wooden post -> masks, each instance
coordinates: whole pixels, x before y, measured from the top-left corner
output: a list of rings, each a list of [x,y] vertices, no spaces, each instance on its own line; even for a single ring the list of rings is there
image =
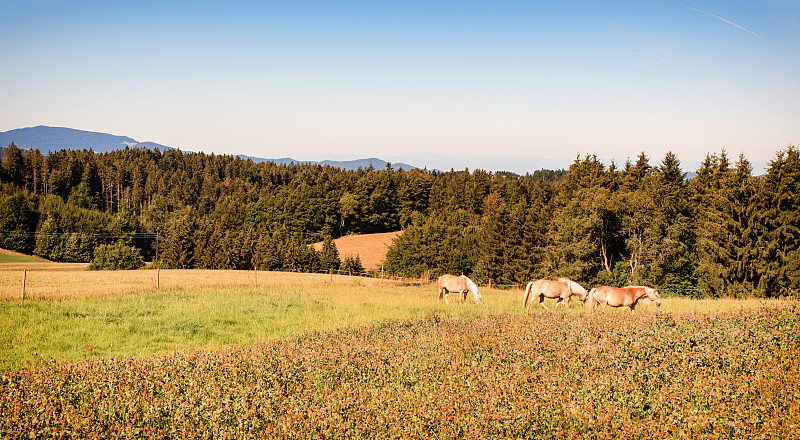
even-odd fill
[[[23,276],[22,293],[22,301],[26,300],[25,299],[26,291],[26,283],[27,273],[27,269],[25,269],[24,272]]]
[[[157,268],[157,278],[156,287],[158,291],[160,287],[160,268]]]

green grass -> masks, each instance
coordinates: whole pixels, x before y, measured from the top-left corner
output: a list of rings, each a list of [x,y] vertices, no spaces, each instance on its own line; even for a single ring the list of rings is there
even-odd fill
[[[12,254],[8,253],[0,252],[0,264],[9,263],[23,263],[40,262],[45,261],[39,258],[31,256],[19,254]]]
[[[258,342],[305,333],[359,325],[378,321],[424,317],[439,314],[465,318],[483,315],[522,314],[521,293],[487,289],[483,291],[484,305],[475,305],[470,298],[460,306],[451,294],[450,305],[438,304],[435,289],[430,286],[380,286],[320,284],[290,284],[248,288],[241,287],[174,290],[123,295],[30,301],[5,301],[0,304],[0,370],[14,370],[52,360],[79,361],[97,356],[116,357],[138,357],[184,350],[211,350],[225,346]],[[707,312],[758,306],[765,301],[667,299],[659,309],[652,305],[639,305],[635,313],[670,312]],[[571,308],[546,311],[536,304],[526,313],[586,313],[574,300]],[[596,313],[623,313],[614,308]],[[555,301],[545,300],[551,309]]]
[[[382,288],[320,284],[315,286],[289,285],[260,288],[234,288],[178,290],[106,297],[90,297],[49,301],[8,301],[1,304],[0,325],[0,369],[13,370],[51,360],[81,360],[96,356],[122,357],[139,356],[190,349],[209,350],[228,345],[252,343],[314,331],[321,331],[384,320],[419,317],[440,313],[464,317],[496,313],[512,309],[521,314],[516,295],[500,291],[484,293],[485,305],[477,306],[470,300],[464,304],[436,305],[436,294],[431,288],[386,286]]]

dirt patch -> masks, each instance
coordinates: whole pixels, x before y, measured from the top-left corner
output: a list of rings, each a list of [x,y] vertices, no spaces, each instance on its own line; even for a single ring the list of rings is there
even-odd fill
[[[354,256],[358,255],[364,268],[368,270],[378,267],[384,260],[389,247],[393,242],[394,239],[400,235],[403,231],[384,233],[356,235],[349,235],[334,240],[341,259],[343,259],[347,256]],[[323,242],[313,244],[314,250],[321,251]]]

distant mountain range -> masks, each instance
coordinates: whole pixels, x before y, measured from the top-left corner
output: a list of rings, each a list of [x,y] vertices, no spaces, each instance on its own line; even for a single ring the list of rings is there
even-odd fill
[[[0,133],[0,147],[6,147],[13,142],[19,149],[38,149],[44,154],[53,151],[90,149],[99,153],[108,152],[126,148],[140,148],[153,149],[157,148],[162,151],[173,148],[153,142],[139,142],[132,138],[128,137],[61,127],[38,126],[11,130]],[[250,159],[256,163],[265,162],[274,162],[278,164],[304,163],[327,165],[348,170],[355,170],[359,167],[381,169],[386,168],[387,162],[377,158],[371,158],[339,161],[333,160],[314,161],[289,158],[270,159],[241,155],[237,156],[243,159]],[[418,167],[404,163],[392,163],[393,169],[401,169],[410,170]]]
[[[91,149],[97,152],[106,152],[130,147],[135,148],[164,149],[169,147],[151,142],[139,142],[129,137],[59,127],[37,126],[12,130],[0,133],[0,146],[5,147],[13,142],[18,147],[22,149],[38,149],[44,154],[49,151]]]
[[[402,168],[406,170],[421,168],[444,171],[469,169],[471,171],[478,169],[493,172],[507,171],[521,175],[543,169],[550,170],[568,169],[576,158],[551,158],[528,156],[455,156],[426,153],[403,153],[382,158],[357,158],[357,156],[331,154],[326,157],[317,157],[302,159],[286,157],[273,159],[239,155],[241,159],[250,159],[255,162],[273,162],[279,164],[301,163],[327,165],[348,170],[364,168],[384,169],[389,161],[395,170]],[[153,142],[139,142],[130,137],[59,127],[37,126],[0,132],[0,148],[5,147],[13,142],[20,149],[38,149],[44,154],[50,151],[90,149],[99,153],[112,151],[129,147],[165,150],[174,148]],[[682,169],[687,175],[687,179],[691,179],[700,165],[700,161],[682,161]],[[753,163],[754,175],[763,174],[767,165],[760,163]],[[652,166],[659,166],[659,161],[652,161]],[[610,160],[600,159],[603,163],[610,164]],[[618,161],[617,165],[622,167],[623,163]]]

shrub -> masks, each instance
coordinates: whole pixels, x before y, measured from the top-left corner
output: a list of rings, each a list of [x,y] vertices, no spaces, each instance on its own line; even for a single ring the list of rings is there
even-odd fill
[[[361,274],[365,271],[359,256],[358,254],[354,257],[349,255],[345,257],[345,258],[340,267],[341,272],[347,272],[351,274]]]
[[[121,241],[108,245],[101,245],[96,248],[94,253],[94,257],[88,268],[90,270],[120,270],[137,269],[142,267],[146,264],[140,252],[137,248],[128,245]]]

